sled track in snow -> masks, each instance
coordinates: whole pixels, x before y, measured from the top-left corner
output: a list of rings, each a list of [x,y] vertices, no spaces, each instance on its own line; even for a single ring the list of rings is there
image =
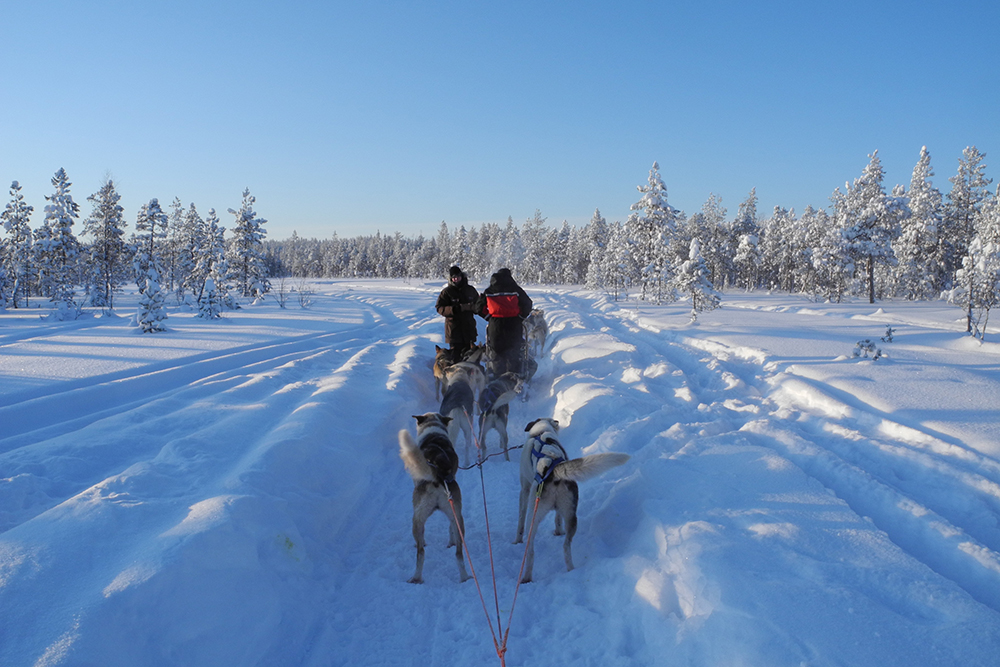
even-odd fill
[[[635,347],[645,357],[659,357],[683,374],[683,387],[678,387],[675,396],[660,394],[665,406],[626,426],[630,437],[647,438],[672,426],[675,417],[714,421],[713,438],[732,436],[733,441],[766,446],[829,489],[859,516],[868,518],[908,555],[958,585],[979,601],[1000,612],[1000,535],[996,518],[1000,513],[1000,463],[926,428],[898,422],[870,404],[827,385],[769,370],[765,356],[679,332],[657,332],[643,328],[633,306],[609,307],[605,313],[595,312],[590,301],[569,295],[546,295],[547,308],[577,313],[584,331],[625,331],[621,326],[609,326],[608,320],[631,321],[621,342]],[[806,396],[799,408],[806,411],[810,392],[844,404],[850,417],[839,420],[787,412],[788,394]],[[701,413],[670,408],[684,403],[701,406]],[[573,330],[561,329],[552,338],[572,334]]]

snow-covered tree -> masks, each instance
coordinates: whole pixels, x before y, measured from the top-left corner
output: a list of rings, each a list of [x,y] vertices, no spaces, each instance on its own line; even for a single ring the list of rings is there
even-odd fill
[[[119,204],[120,196],[112,179],[108,178],[98,191],[87,198],[93,205],[92,215],[84,221],[84,234],[93,238],[90,247],[90,261],[95,280],[95,290],[91,297],[92,304],[110,308],[114,308],[114,296],[128,279],[129,270],[128,261],[128,247],[124,238],[126,223],[123,216],[123,207]]]
[[[848,250],[856,262],[864,267],[868,289],[869,302],[874,304],[876,296],[875,263],[894,264],[895,260],[892,251],[892,241],[896,235],[898,218],[890,207],[883,186],[884,173],[877,150],[869,155],[870,161],[859,178],[848,186],[845,195],[840,201],[841,206],[836,213],[841,218]]]
[[[946,262],[954,271],[954,284],[963,290],[967,298],[967,331],[974,334],[975,285],[977,281],[973,274],[978,263],[970,254],[970,245],[976,233],[976,222],[983,208],[992,199],[988,187],[992,179],[985,178],[985,153],[980,153],[974,145],[965,149],[959,163],[958,173],[950,179],[953,186],[948,196],[942,234],[946,252]]]
[[[667,201],[667,190],[660,175],[658,163],[654,161],[646,184],[636,187],[643,197],[631,206],[632,212],[623,226],[632,246],[632,256],[638,273],[632,277],[641,284],[641,299],[654,299],[659,302],[670,297],[669,283],[672,276],[677,254],[672,246],[675,242],[678,213]]]
[[[942,245],[944,246],[943,257],[948,278],[952,279],[961,267],[969,245],[975,233],[975,220],[978,212],[990,197],[989,185],[993,181],[985,176],[985,153],[981,153],[975,146],[968,146],[963,152],[956,175],[949,179],[952,185],[945,208],[941,228]]]
[[[187,210],[179,217],[179,221],[173,235],[175,288],[178,301],[183,301],[186,293],[197,295],[208,275],[199,271],[198,262],[199,249],[206,244],[206,224],[199,214],[194,203],[191,203]]]
[[[842,201],[845,196],[838,188],[831,196],[834,212],[812,251],[812,261],[816,274],[817,290],[830,301],[840,302],[849,289],[850,282],[855,271],[855,264],[851,254],[843,225],[847,220],[836,212],[847,205]]]
[[[133,264],[134,276],[140,293],[145,291],[147,284],[147,279],[152,268],[157,277],[157,287],[161,289],[159,281],[163,271],[163,262],[160,252],[167,234],[168,216],[162,211],[157,198],[153,198],[148,203],[143,205],[138,212],[135,231],[135,253],[133,257]]]
[[[680,264],[673,281],[674,289],[691,300],[691,322],[696,321],[698,313],[713,310],[719,307],[721,300],[721,296],[711,283],[708,276],[709,272],[700,249],[700,241],[692,238],[688,259]]]
[[[588,253],[586,265],[587,269],[585,284],[589,289],[604,289],[606,276],[603,270],[605,257],[608,251],[609,235],[609,225],[596,207],[594,213],[584,232],[586,249]]]
[[[523,258],[519,267],[509,267],[516,272],[524,283],[540,283],[544,281],[544,271],[546,263],[551,262],[553,258],[547,257],[545,253],[545,241],[549,231],[546,225],[547,218],[542,216],[540,210],[536,209],[533,216],[527,219],[521,230],[520,235],[524,250]]]
[[[164,322],[167,318],[167,313],[164,304],[164,296],[160,284],[159,274],[154,264],[147,269],[145,278],[143,282],[145,287],[140,295],[136,319],[136,324],[142,329],[143,333],[153,333],[165,330]]]
[[[263,239],[266,234],[264,227],[266,220],[258,217],[253,208],[256,199],[250,193],[249,189],[244,189],[242,203],[238,210],[229,209],[229,213],[235,216],[236,220],[232,232],[231,242],[228,255],[231,274],[241,295],[245,297],[258,297],[263,295],[270,289],[263,251]]]
[[[3,242],[3,267],[10,283],[10,293],[13,305],[17,309],[21,304],[28,305],[32,280],[33,235],[29,223],[33,207],[25,203],[19,182],[15,181],[11,183],[10,193],[11,199],[0,216],[6,236]]]
[[[81,247],[72,229],[75,221],[79,216],[79,206],[74,202],[70,192],[71,184],[64,169],[60,168],[51,180],[55,190],[53,194],[45,197],[48,203],[44,208],[44,219],[42,227],[37,231],[34,245],[36,265],[39,269],[40,283],[43,295],[50,298],[57,310],[57,316],[62,319],[76,317],[75,287],[77,275],[77,262]]]
[[[936,296],[945,286],[943,250],[939,233],[942,219],[942,196],[939,190],[933,186],[931,179],[934,174],[930,162],[930,154],[924,145],[912,174],[910,186],[907,196],[910,215],[903,220],[900,235],[894,244],[894,250],[898,261],[897,274],[897,293],[908,299],[921,299]]]

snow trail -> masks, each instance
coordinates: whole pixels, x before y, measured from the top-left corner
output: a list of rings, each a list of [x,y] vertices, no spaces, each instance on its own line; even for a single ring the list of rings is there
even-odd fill
[[[836,664],[982,664],[1000,648],[998,532],[1000,465],[992,453],[905,411],[887,409],[884,395],[854,389],[912,369],[901,344],[881,367],[835,360],[844,337],[874,320],[823,316],[788,307],[738,313],[761,327],[788,317],[826,320],[806,352],[785,353],[766,338],[744,336],[729,312],[687,327],[685,308],[621,305],[582,289],[529,289],[551,330],[528,400],[511,402],[510,444],[522,444],[524,424],[543,415],[561,420],[561,439],[571,456],[615,450],[632,455],[628,464],[580,485],[579,528],[572,547],[576,569],[567,573],[550,517],[537,529],[535,581],[520,588],[506,663],[512,667],[553,661],[594,665]],[[498,664],[489,629],[494,607],[479,469],[460,471],[469,553],[483,584],[488,620],[472,582],[459,583],[443,514],[430,518],[424,585],[406,584],[416,557],[410,529],[412,483],[399,460],[396,432],[415,428],[411,415],[437,409],[430,363],[443,326],[432,305],[438,287],[377,284],[317,295],[320,312],[300,333],[136,366],[4,394],[3,416],[35,410],[0,438],[0,615],[0,661],[4,664],[246,664],[329,665]],[[482,467],[502,621],[506,622],[524,546],[511,544],[517,523],[517,449],[508,463],[494,456]],[[31,336],[15,337],[10,349],[41,351]],[[100,412],[90,405],[118,387],[121,393]],[[176,337],[201,335],[178,321]]]

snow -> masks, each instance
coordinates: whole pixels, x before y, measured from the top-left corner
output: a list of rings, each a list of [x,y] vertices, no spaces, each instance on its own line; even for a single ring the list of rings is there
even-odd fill
[[[141,335],[129,326],[130,314],[48,322],[33,308],[0,313],[0,665],[499,665],[490,628],[511,619],[506,665],[996,665],[1000,643],[1000,345],[969,338],[958,310],[941,302],[818,303],[788,294],[733,293],[691,325],[687,302],[661,306],[621,302],[579,288],[527,287],[552,330],[527,400],[511,403],[511,445],[523,442],[523,424],[542,416],[556,417],[570,456],[612,451],[631,454],[629,463],[581,484],[574,571],[567,572],[549,517],[538,533],[533,583],[522,585],[510,609],[524,546],[515,544],[518,454],[460,472],[469,552],[484,598],[472,580],[459,584],[443,514],[430,519],[424,585],[407,584],[416,558],[410,528],[412,484],[398,456],[397,432],[415,427],[411,415],[434,410],[433,344],[442,344],[443,323],[433,310],[438,282],[315,280],[309,309],[263,301],[210,323],[172,305],[165,333]],[[870,338],[886,355],[878,360],[850,358],[856,342]],[[879,341],[888,324],[895,330],[892,343]],[[489,510],[491,565],[483,502]]]

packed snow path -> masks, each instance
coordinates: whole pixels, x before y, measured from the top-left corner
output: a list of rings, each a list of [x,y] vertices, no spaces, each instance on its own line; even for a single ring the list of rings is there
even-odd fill
[[[939,319],[813,307],[769,308],[747,297],[688,326],[684,308],[621,304],[586,291],[529,289],[551,330],[528,401],[511,404],[510,444],[521,444],[525,423],[543,415],[558,418],[570,455],[616,450],[633,455],[629,464],[582,484],[573,571],[566,573],[550,514],[537,536],[534,581],[519,590],[506,664],[991,665],[1000,646],[1000,476],[996,417],[1000,358],[991,347],[972,349]],[[128,335],[121,321],[0,331],[0,372],[21,381],[0,396],[0,664],[371,665],[499,664],[488,624],[496,621],[483,502],[488,504],[501,621],[506,622],[524,545],[515,545],[518,450],[475,469],[461,472],[469,553],[486,595],[487,618],[472,580],[460,585],[442,514],[429,520],[424,586],[406,584],[415,560],[410,525],[412,483],[399,460],[396,432],[437,406],[430,366],[443,326],[432,307],[438,286],[375,283],[329,286],[299,329],[268,336],[250,326],[226,333],[257,313],[283,314],[273,305],[255,306],[226,325],[173,317],[174,331],[156,339]],[[881,334],[888,322],[901,331],[878,363],[847,358],[857,339]],[[142,355],[129,348],[194,338],[229,337],[227,346]],[[65,380],[14,372],[18,358],[33,363],[63,356]],[[968,399],[930,393],[944,384]]]

